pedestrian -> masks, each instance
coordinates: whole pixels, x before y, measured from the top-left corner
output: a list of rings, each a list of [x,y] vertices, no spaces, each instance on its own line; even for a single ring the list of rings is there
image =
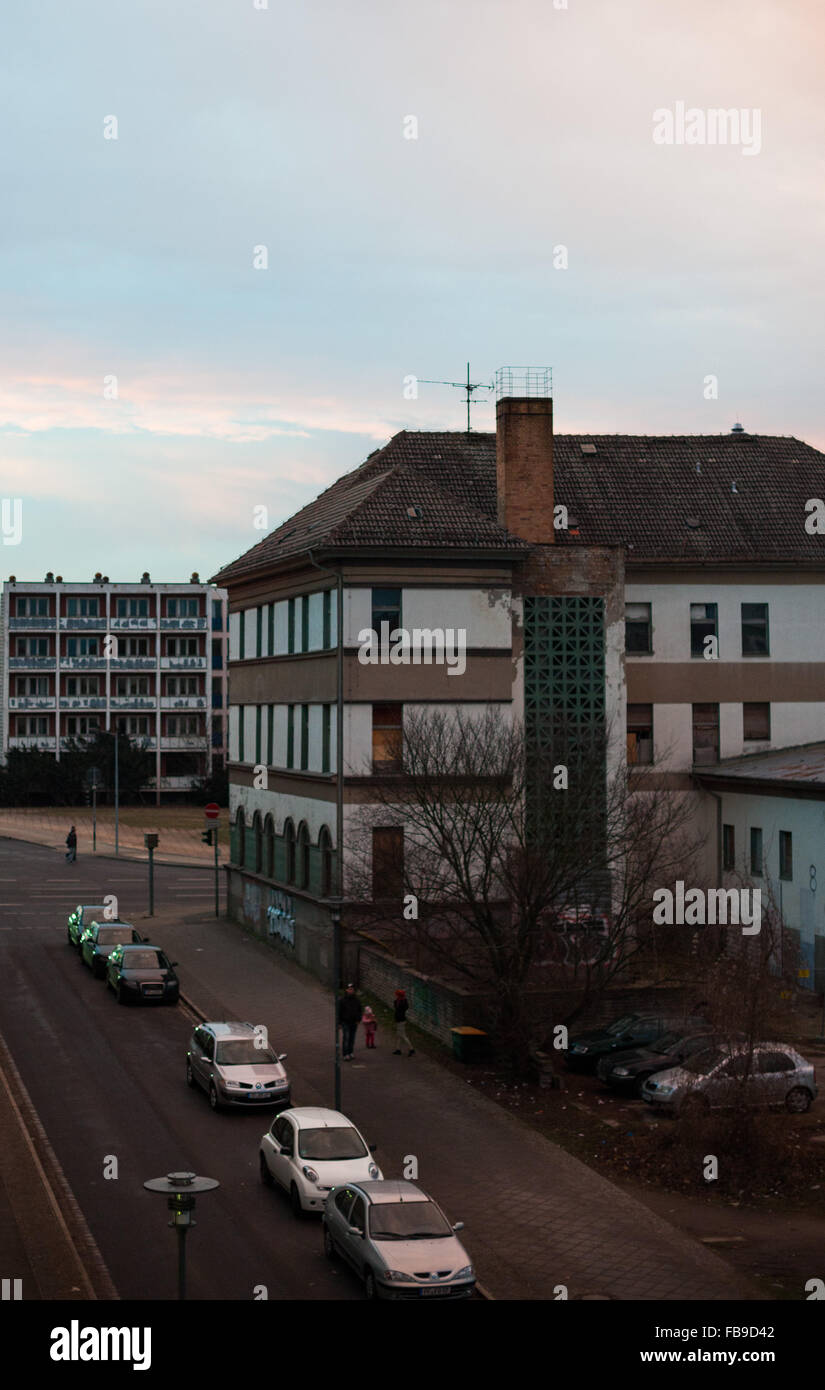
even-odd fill
[[[73,824],[66,838],[67,851],[66,856],[67,861],[72,863],[76,861],[77,839],[76,830]]]
[[[375,1049],[375,1038],[377,1026],[376,1016],[369,1005],[364,1008],[362,1019],[365,1030],[366,1047],[369,1049]]]
[[[404,1044],[408,1049],[408,1056],[415,1055],[407,1034],[405,1021],[408,1009],[408,1002],[404,989],[397,989],[395,993],[394,1014],[396,1025],[396,1041],[400,1044]],[[394,1050],[394,1055],[402,1055],[402,1049],[400,1045]]]
[[[354,984],[347,984],[345,995],[339,1000],[338,1016],[342,1031],[342,1053],[344,1060],[352,1060],[354,1051],[357,1028],[363,1013],[363,1007],[355,991]]]

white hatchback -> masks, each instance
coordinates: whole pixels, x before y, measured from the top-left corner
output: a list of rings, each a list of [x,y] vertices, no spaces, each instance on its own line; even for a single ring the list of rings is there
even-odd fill
[[[322,1210],[329,1192],[335,1187],[365,1180],[381,1180],[383,1176],[372,1157],[374,1146],[369,1146],[353,1123],[339,1111],[317,1107],[297,1107],[282,1111],[262,1138],[259,1155],[261,1180],[269,1187],[276,1183],[288,1191],[295,1215],[305,1211]]]

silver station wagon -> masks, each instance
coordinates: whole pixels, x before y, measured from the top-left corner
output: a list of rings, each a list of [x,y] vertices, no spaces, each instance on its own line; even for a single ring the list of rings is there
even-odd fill
[[[784,1106],[790,1113],[805,1113],[818,1094],[814,1067],[789,1045],[780,1043],[758,1043],[749,1057],[747,1048],[741,1046],[708,1048],[693,1055],[677,1067],[657,1073],[645,1081],[641,1091],[642,1099],[652,1106],[678,1114],[734,1106],[744,1091],[745,1102],[752,1107]]]
[[[214,1111],[228,1105],[248,1108],[269,1104],[287,1108],[290,1104],[290,1083],[283,1064],[287,1054],[276,1054],[269,1044],[261,1045],[262,1039],[252,1024],[236,1022],[206,1022],[195,1028],[187,1053],[186,1080],[190,1087],[200,1086],[206,1091]]]
[[[325,1254],[331,1259],[340,1254],[363,1280],[367,1299],[423,1300],[467,1299],[473,1296],[475,1276],[468,1254],[455,1233],[463,1229],[463,1223],[450,1224],[438,1205],[413,1183],[405,1180],[361,1181],[336,1188],[326,1198],[323,1217]]]

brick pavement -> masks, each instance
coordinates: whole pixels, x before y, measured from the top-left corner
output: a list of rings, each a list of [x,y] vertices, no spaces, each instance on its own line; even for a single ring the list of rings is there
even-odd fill
[[[763,1296],[720,1258],[668,1224],[650,1210],[427,1057],[394,1057],[388,1030],[379,1028],[377,1050],[366,1052],[360,1028],[355,1062],[343,1064],[343,1108],[378,1147],[377,1157],[386,1175],[400,1176],[406,1155],[416,1156],[420,1181],[444,1206],[451,1219],[466,1221],[466,1242],[481,1281],[496,1299],[555,1299],[557,1285],[566,1285],[570,1299],[596,1293],[623,1300],[728,1300]],[[287,1051],[295,1104],[333,1104],[331,993],[263,942],[225,920],[185,921],[170,911],[154,918],[152,936],[178,959],[184,993],[211,1018],[237,1018],[266,1025],[278,1050]]]

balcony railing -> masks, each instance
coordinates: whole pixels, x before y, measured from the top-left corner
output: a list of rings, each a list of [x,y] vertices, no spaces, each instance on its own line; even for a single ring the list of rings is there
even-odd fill
[[[160,791],[166,791],[191,790],[194,785],[201,777],[197,774],[190,774],[189,776],[163,777],[159,779]],[[158,786],[158,779],[154,778],[145,783],[145,789],[156,790]]]
[[[185,709],[202,709],[206,708],[206,698],[202,695],[191,695],[189,696],[162,696],[160,701],[162,710]]]
[[[60,618],[60,629],[67,630],[106,631],[107,621],[105,614],[101,614],[97,616],[76,616]]]
[[[90,709],[101,710],[106,709],[106,699],[102,696],[84,696],[63,697],[60,698],[60,710],[67,710]]]
[[[14,656],[10,657],[8,663],[9,669],[18,670],[54,669],[55,665],[55,657],[53,656]]]
[[[136,655],[122,655],[109,658],[109,664],[112,670],[156,670],[156,656]]]
[[[56,738],[48,736],[14,736],[9,738],[9,748],[15,749],[40,748],[46,751],[56,751]]]
[[[55,696],[21,696],[9,698],[9,710],[17,711],[55,708]]]
[[[87,655],[83,656],[61,656],[60,664],[62,668],[73,670],[86,670],[101,671],[106,670],[107,658],[101,655]]]
[[[143,695],[120,695],[111,697],[110,704],[112,709],[121,710],[133,709],[148,710],[156,710],[156,697]]]
[[[203,670],[206,666],[206,656],[161,656],[161,668],[165,670],[189,670],[196,669]]]
[[[126,616],[118,617],[112,616],[109,625],[112,630],[157,630],[157,619],[153,616]]]
[[[197,735],[181,736],[169,736],[163,735],[161,741],[161,747],[163,751],[182,750],[197,751],[206,749],[206,733]]]
[[[12,617],[9,621],[10,630],[56,630],[56,618],[47,616],[24,617]]]
[[[170,617],[162,616],[160,625],[163,630],[188,630],[192,631],[201,630],[205,630],[207,626],[207,619],[204,617]]]

